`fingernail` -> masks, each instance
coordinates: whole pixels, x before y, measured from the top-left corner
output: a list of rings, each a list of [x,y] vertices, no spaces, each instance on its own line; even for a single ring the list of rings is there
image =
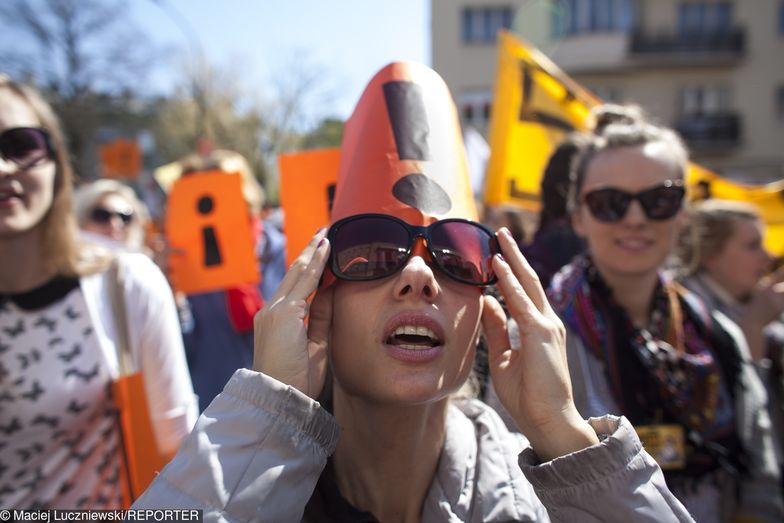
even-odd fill
[[[498,253],[496,255],[500,261],[506,263],[506,261],[502,254]]]
[[[506,236],[507,238],[512,239],[512,236],[510,232],[507,227],[502,227],[500,232]]]
[[[322,238],[319,242],[317,246],[317,250],[319,248],[325,243],[326,239],[327,238]]]

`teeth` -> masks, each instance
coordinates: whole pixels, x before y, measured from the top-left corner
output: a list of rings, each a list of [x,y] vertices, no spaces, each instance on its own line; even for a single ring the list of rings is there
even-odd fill
[[[628,240],[620,240],[620,244],[627,247],[632,248],[637,248],[644,247],[648,243],[642,240],[630,239],[626,239]]]
[[[420,336],[427,337],[433,340],[437,340],[438,338],[436,334],[430,329],[426,327],[422,326],[415,326],[407,325],[398,327],[393,333],[393,335],[416,335]]]
[[[418,350],[429,349],[430,347],[426,345],[417,345],[403,344],[399,344],[398,347],[403,349],[410,350]]]

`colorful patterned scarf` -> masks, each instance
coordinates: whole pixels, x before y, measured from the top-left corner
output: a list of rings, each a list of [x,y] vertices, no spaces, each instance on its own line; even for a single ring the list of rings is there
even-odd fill
[[[635,425],[676,423],[684,427],[692,451],[689,465],[711,468],[718,466],[715,456],[704,450],[709,447],[737,450],[739,443],[736,435],[732,393],[739,371],[739,359],[731,338],[712,335],[714,330],[724,332],[708,317],[701,317],[687,298],[685,289],[660,275],[651,306],[651,320],[648,329],[635,327],[623,308],[613,300],[611,291],[588,256],[579,256],[556,276],[548,293],[551,303],[569,329],[579,336],[585,347],[603,362],[610,389],[623,414]]]

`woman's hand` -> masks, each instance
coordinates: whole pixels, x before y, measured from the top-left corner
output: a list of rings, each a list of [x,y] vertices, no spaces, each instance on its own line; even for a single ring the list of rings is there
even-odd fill
[[[276,293],[256,315],[254,321],[254,369],[287,384],[291,385],[312,398],[316,398],[324,388],[327,363],[327,349],[332,310],[332,287],[318,292],[310,305],[307,298],[316,290],[328,258],[329,246],[325,230],[320,230],[292,265],[282,281]]]
[[[536,274],[523,256],[507,229],[503,228],[497,234],[504,258],[497,256],[493,259],[493,266],[498,279],[498,286],[506,301],[511,315],[519,326],[521,345],[519,351],[511,348],[506,317],[501,306],[495,298],[486,295],[482,320],[489,347],[489,365],[494,387],[501,402],[515,420],[523,434],[527,437],[538,456],[545,461],[598,443],[598,438],[593,430],[581,416],[574,405],[565,349],[565,328],[550,305]]]

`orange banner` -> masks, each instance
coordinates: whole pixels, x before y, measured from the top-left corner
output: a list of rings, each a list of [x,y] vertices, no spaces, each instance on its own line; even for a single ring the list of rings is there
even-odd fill
[[[280,191],[280,200],[284,213],[284,228],[287,240],[287,262],[289,266],[308,243],[318,229],[330,223],[331,206],[334,196],[340,160],[340,149],[324,149],[279,155]]]
[[[138,176],[141,170],[142,164],[142,157],[141,150],[137,142],[133,140],[120,139],[100,146],[99,150],[99,154],[101,165],[101,173],[104,178],[134,178]]]
[[[224,289],[246,283],[257,283],[260,277],[248,211],[241,189],[241,178],[239,174],[214,171],[180,178],[174,184],[169,195],[166,222],[167,235],[172,252],[169,260],[170,276],[175,289],[190,294]]]

